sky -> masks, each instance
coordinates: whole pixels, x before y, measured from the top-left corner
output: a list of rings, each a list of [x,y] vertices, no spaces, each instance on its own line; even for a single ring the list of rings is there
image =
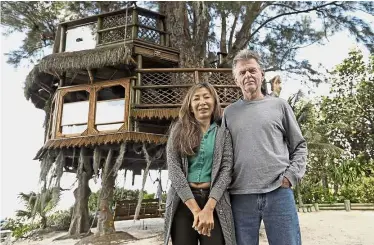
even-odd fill
[[[17,198],[19,192],[37,191],[39,187],[38,181],[39,177],[39,162],[32,160],[37,152],[43,145],[44,130],[43,125],[45,112],[36,108],[30,101],[26,101],[23,92],[24,80],[33,66],[24,62],[18,69],[6,63],[6,58],[4,54],[21,46],[23,35],[16,33],[6,37],[1,35],[1,61],[0,106],[1,110],[0,121],[0,142],[1,199],[0,219],[14,215],[14,211],[23,207]],[[309,61],[312,65],[316,66],[320,63],[326,68],[330,70],[348,56],[349,50],[356,47],[364,51],[364,57],[367,58],[369,54],[364,46],[356,43],[354,38],[350,37],[347,32],[339,32],[332,37],[322,45],[315,44],[300,51],[298,57]],[[301,81],[280,74],[282,79],[283,87],[280,97],[285,99],[300,89],[306,91],[311,90],[310,98],[321,95],[326,95],[330,92],[328,84],[323,84],[318,87],[305,87]],[[62,181],[62,188],[73,188],[63,193],[58,209],[66,209],[74,204],[73,190],[75,179],[75,174],[64,174]],[[132,173],[128,173],[126,183],[124,184],[123,172],[119,172],[116,185],[130,189],[139,189],[141,184],[141,176],[135,177],[135,186],[130,185]],[[153,171],[147,180],[146,189],[149,193],[155,193],[158,186],[152,183],[158,176],[157,172]],[[163,170],[162,179],[162,185],[164,189],[170,184],[167,178],[167,172]],[[95,183],[91,179],[90,186],[92,191],[97,191],[100,187],[100,182]],[[273,72],[266,75],[267,80],[278,74]]]

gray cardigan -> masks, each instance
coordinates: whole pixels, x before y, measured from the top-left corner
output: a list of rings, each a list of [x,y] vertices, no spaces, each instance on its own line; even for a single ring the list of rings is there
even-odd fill
[[[212,170],[210,197],[214,198],[217,201],[216,210],[222,229],[226,245],[236,245],[235,232],[229,194],[227,189],[231,181],[232,175],[233,153],[231,136],[228,130],[226,130],[222,127],[218,127],[215,143]],[[167,245],[170,237],[171,227],[174,215],[180,201],[184,202],[194,197],[187,180],[188,166],[188,161],[186,157],[182,157],[176,152],[172,138],[174,137],[169,137],[166,150],[167,156],[167,161],[169,177],[171,184],[167,196],[165,215],[164,240],[164,244]],[[173,136],[173,129],[169,135]]]

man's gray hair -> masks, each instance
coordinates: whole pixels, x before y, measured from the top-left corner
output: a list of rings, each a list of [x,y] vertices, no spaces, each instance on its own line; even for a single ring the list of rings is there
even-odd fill
[[[234,58],[232,64],[232,71],[235,78],[235,73],[234,73],[237,63],[242,60],[247,60],[254,59],[259,65],[262,71],[263,68],[262,67],[263,65],[260,56],[255,52],[251,50],[246,49],[242,49],[244,50],[239,51]]]

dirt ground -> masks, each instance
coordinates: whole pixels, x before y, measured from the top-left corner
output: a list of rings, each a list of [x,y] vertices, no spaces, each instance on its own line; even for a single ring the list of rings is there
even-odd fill
[[[374,245],[374,211],[353,211],[349,212],[341,211],[319,211],[321,212],[303,213],[299,213],[300,224],[301,228],[303,245]],[[123,240],[119,243],[112,241],[107,244],[159,245],[162,245],[162,231],[163,223],[162,219],[151,219],[149,220],[136,222],[132,221],[119,221],[123,223],[114,223],[118,230],[126,232],[139,240],[128,241]],[[52,241],[65,233],[54,233],[43,239],[38,241],[24,241],[15,243],[18,245],[62,245],[75,244],[79,241],[70,239],[59,241]],[[261,229],[261,234],[260,245],[264,245],[268,244],[265,233]],[[143,227],[147,227],[146,231]]]

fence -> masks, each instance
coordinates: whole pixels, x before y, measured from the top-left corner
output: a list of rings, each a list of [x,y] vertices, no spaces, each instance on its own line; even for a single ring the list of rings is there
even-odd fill
[[[374,211],[374,203],[351,203],[350,200],[345,200],[344,203],[322,204],[317,203],[311,204],[305,204],[301,206],[296,204],[298,212],[311,212],[315,211],[317,212],[321,210],[343,210],[347,211],[356,210],[361,210],[363,211],[370,210]]]

